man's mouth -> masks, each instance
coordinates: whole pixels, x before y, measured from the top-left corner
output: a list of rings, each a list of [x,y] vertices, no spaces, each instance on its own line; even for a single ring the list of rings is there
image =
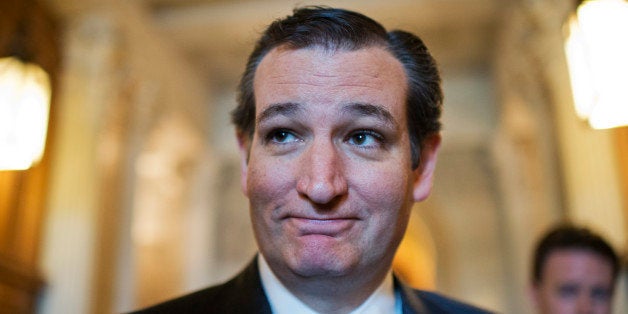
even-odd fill
[[[296,230],[298,236],[319,235],[334,237],[338,236],[349,230],[357,222],[357,218],[351,217],[317,218],[308,217],[288,217],[287,220]]]

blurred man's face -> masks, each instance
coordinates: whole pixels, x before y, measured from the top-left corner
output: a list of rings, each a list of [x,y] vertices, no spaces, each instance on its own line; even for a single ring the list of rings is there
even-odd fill
[[[611,309],[613,289],[613,280],[612,267],[609,261],[603,257],[586,250],[572,249],[565,249],[551,253],[542,269],[541,282],[533,288],[533,295],[540,314],[575,314],[579,313],[606,314],[611,313]]]
[[[243,188],[250,201],[252,222],[259,248],[273,270],[283,280],[306,278],[330,278],[351,275],[357,281],[375,274],[382,277],[386,272],[405,229],[413,202],[424,199],[429,193],[439,136],[433,136],[422,155],[422,165],[413,171],[406,114],[406,76],[402,65],[388,52],[381,48],[366,48],[361,50],[332,52],[316,49],[275,49],[265,56],[257,69],[254,84],[256,111],[256,123],[253,139],[241,139]]]

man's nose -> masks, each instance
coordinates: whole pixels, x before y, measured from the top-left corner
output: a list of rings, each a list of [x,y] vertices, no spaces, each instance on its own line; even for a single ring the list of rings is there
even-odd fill
[[[577,309],[576,313],[579,314],[592,314],[593,312],[593,302],[592,298],[588,295],[584,294],[580,294],[577,301]]]
[[[327,204],[346,193],[348,189],[344,171],[345,171],[343,161],[337,148],[332,141],[326,140],[322,140],[313,142],[302,155],[301,159],[297,185],[297,191],[315,203],[320,204]]]

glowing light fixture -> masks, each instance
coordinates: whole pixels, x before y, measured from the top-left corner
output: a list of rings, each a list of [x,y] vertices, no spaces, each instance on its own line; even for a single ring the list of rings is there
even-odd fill
[[[565,46],[576,110],[578,116],[588,121],[592,128],[603,129],[628,125],[628,2],[624,0],[588,0],[582,2],[568,23],[568,35]]]
[[[40,160],[43,154],[46,138],[50,100],[50,81],[47,73],[40,67],[32,63],[26,63],[15,57],[0,58],[0,170],[22,170],[27,169]]]

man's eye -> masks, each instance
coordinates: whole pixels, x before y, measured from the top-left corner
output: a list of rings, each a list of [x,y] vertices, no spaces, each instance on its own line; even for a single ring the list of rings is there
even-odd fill
[[[611,295],[611,292],[607,289],[599,287],[594,287],[591,292],[591,296],[594,300],[603,301],[609,300]]]
[[[287,130],[283,129],[279,129],[273,131],[268,134],[267,139],[268,140],[277,143],[285,143],[297,141],[298,139],[293,133]]]
[[[577,286],[573,285],[563,285],[558,288],[558,293],[561,298],[572,298],[576,297],[579,293],[579,289]]]
[[[358,146],[369,147],[381,145],[383,139],[381,135],[375,132],[371,131],[358,131],[350,134],[347,140],[348,143],[354,145]]]

